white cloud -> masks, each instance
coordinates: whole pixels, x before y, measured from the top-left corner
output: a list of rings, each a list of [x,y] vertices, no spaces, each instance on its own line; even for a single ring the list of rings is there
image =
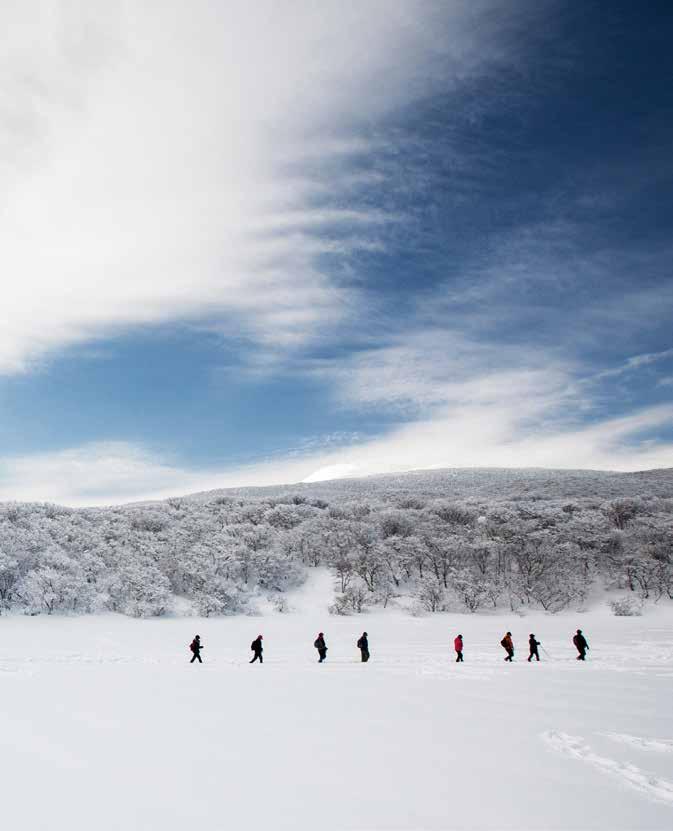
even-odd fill
[[[570,400],[576,405],[580,405],[579,391],[573,377],[574,366],[559,361],[544,350],[532,347],[508,346],[486,340],[480,342],[456,330],[429,328],[400,332],[390,337],[386,345],[361,351],[334,362],[314,362],[311,367],[314,374],[330,381],[334,386],[335,398],[348,406],[393,408],[417,417],[419,413],[438,418],[443,411],[469,407],[491,408],[499,412],[511,407],[529,416],[549,416]]]
[[[37,454],[5,459],[0,463],[0,500],[52,501],[73,506],[109,504],[163,498],[219,488],[286,484],[427,468],[452,467],[536,467],[630,471],[673,466],[673,442],[642,439],[652,431],[673,426],[673,405],[647,408],[622,418],[606,420],[586,426],[531,427],[530,416],[539,405],[511,396],[486,407],[478,405],[446,410],[432,419],[411,422],[378,439],[264,461],[247,466],[218,470],[198,470],[156,457],[140,447],[124,443],[93,444],[52,453]]]
[[[3,459],[0,463],[0,500],[57,501],[72,505],[106,503],[138,498],[165,490],[169,492],[178,477],[187,487],[191,485],[189,476],[166,463],[155,459],[140,448],[121,442],[97,443],[55,452]]]
[[[630,357],[620,366],[598,373],[593,379],[602,379],[610,377],[616,377],[667,359],[673,356],[673,348],[653,353],[645,353]]]
[[[24,371],[33,360],[62,347],[115,333],[122,328],[175,320],[216,319],[224,331],[253,338],[265,346],[289,348],[335,324],[351,305],[353,292],[340,288],[317,265],[322,252],[341,254],[377,245],[376,233],[356,233],[344,240],[344,226],[367,231],[396,218],[377,210],[349,210],[339,203],[339,196],[355,187],[371,187],[372,179],[352,177],[343,160],[373,148],[361,127],[430,89],[441,77],[444,90],[500,56],[492,24],[484,17],[478,39],[471,21],[492,3],[428,3],[415,0],[278,4],[269,0],[255,2],[131,3],[43,1],[36,7],[20,3],[2,4],[0,27],[6,35],[0,47],[0,155],[7,163],[0,168],[0,272],[3,284],[0,335],[0,373]],[[338,239],[329,237],[331,227],[341,230]]]
[[[263,484],[278,481],[268,474],[274,465],[262,465],[248,469],[242,468],[235,471],[201,471],[182,466],[171,460],[156,457],[140,446],[124,442],[102,442],[51,452],[6,458],[0,461],[0,501],[50,501],[72,506],[114,504],[123,502],[165,498],[226,486]],[[282,467],[283,473],[299,479],[291,459]]]

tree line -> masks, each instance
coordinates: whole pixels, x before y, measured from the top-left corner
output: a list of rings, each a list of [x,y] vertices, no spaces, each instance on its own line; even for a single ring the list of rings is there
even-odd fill
[[[0,608],[36,613],[111,611],[141,617],[173,613],[209,616],[253,612],[261,602],[274,604],[280,612],[288,608],[286,592],[302,584],[310,568],[322,566],[332,569],[335,582],[334,614],[356,614],[370,607],[400,605],[419,613],[533,607],[553,612],[586,603],[596,586],[623,591],[619,613],[630,614],[640,603],[673,597],[673,499],[660,496],[563,499],[537,496],[452,498],[450,481],[414,495],[408,488],[362,493],[362,482],[354,499],[344,486],[333,498],[313,497],[306,490],[268,495],[216,495],[102,509],[71,509],[45,504],[5,504],[0,506]]]

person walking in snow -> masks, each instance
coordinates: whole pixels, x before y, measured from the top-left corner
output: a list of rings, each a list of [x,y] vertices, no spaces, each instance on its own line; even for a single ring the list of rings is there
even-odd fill
[[[200,639],[200,635],[196,634],[194,638],[190,645],[190,649],[193,654],[190,663],[192,663],[197,660],[199,663],[203,663],[200,654],[201,649],[203,648]]]
[[[587,641],[582,632],[579,628],[573,638],[573,642],[578,651],[577,660],[585,661],[586,651],[590,649]]]
[[[324,637],[324,633],[320,632],[318,636],[314,642],[314,646],[317,650],[319,655],[319,663],[323,663],[326,658],[327,654],[327,648],[326,643]]]
[[[504,660],[511,663],[514,655],[514,648],[511,631],[510,633],[509,630],[501,641],[501,646],[507,651],[507,656]]]
[[[538,662],[540,659],[538,651],[538,646],[541,645],[541,642],[537,641],[534,634],[532,632],[529,637],[529,652],[528,663],[535,657]]]
[[[260,634],[251,644],[251,650],[253,651],[254,655],[252,659],[249,663],[255,663],[258,659],[260,663],[263,663],[263,648],[262,644],[263,636]]]
[[[463,638],[461,633],[454,639],[454,648],[457,655],[456,662],[463,662]]]
[[[368,634],[365,630],[357,642],[357,646],[361,652],[361,661],[366,663],[369,659],[370,655],[369,651],[368,638]]]

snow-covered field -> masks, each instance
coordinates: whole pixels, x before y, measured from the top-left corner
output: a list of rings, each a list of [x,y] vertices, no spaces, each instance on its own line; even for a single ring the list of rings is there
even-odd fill
[[[318,576],[295,601],[296,612],[254,618],[134,620],[116,616],[75,618],[7,616],[0,619],[0,772],[3,794],[3,826],[10,829],[98,829],[415,829],[482,828],[669,829],[673,825],[673,609],[659,608],[640,618],[615,618],[606,611],[557,615],[437,615],[418,619],[393,612],[334,619],[325,613],[324,577]],[[525,662],[527,633],[534,631],[551,657],[535,666]],[[592,646],[586,665],[577,661],[569,638],[579,625]],[[250,640],[262,631],[266,646],[264,666],[248,666]],[[499,639],[510,628],[518,648],[514,665],[505,665]],[[204,641],[204,665],[190,665],[187,645],[197,631]],[[360,665],[354,643],[364,627],[369,632],[372,660]],[[312,642],[322,628],[329,645],[328,663],[319,666]],[[459,630],[465,637],[465,664],[453,663],[452,638]]]

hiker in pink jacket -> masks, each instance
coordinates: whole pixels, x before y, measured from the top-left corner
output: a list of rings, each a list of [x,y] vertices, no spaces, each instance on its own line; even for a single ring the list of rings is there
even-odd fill
[[[456,662],[463,662],[463,639],[461,633],[454,639],[454,647],[457,654]]]

